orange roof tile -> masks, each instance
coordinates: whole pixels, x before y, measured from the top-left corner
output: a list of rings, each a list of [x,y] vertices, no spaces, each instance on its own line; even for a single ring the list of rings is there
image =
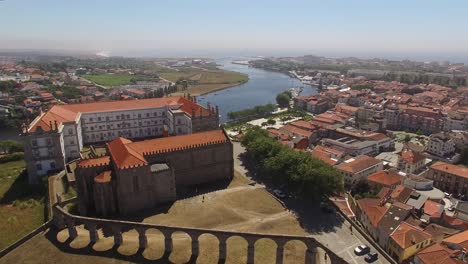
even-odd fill
[[[376,172],[368,176],[367,180],[376,183],[381,184],[385,186],[389,186],[401,183],[403,181],[404,177],[400,175],[395,171],[392,171],[383,170]]]
[[[462,247],[463,248],[468,248],[468,231],[465,231],[458,234],[453,235],[443,240],[443,242],[454,244],[456,244]]]
[[[410,164],[414,164],[419,162],[423,160],[425,160],[426,157],[423,155],[419,153],[409,150],[405,150],[401,153],[401,157],[406,163]]]
[[[381,201],[381,199],[369,198],[362,198],[364,199],[357,200],[357,202],[362,210],[367,216],[367,217],[371,223],[376,228],[379,222],[385,214],[388,209],[387,207],[381,206],[380,207]]]
[[[344,162],[337,166],[338,169],[351,173],[356,173],[370,167],[382,162],[382,161],[379,160],[369,156],[363,155],[362,155],[349,162]]]
[[[400,248],[405,249],[415,244],[419,243],[432,237],[429,233],[426,232],[421,229],[411,225],[405,222],[402,222],[398,227],[390,236],[400,247]]]
[[[404,203],[408,200],[410,196],[413,191],[412,189],[407,187],[403,185],[397,185],[391,194],[391,198],[392,198],[400,202]]]
[[[309,138],[313,133],[313,132],[293,126],[288,124],[280,128],[280,130],[287,131],[293,134],[294,134]]]
[[[111,181],[111,171],[109,170],[107,171],[101,172],[101,173],[94,177],[94,182],[99,183],[106,183]]]
[[[443,162],[438,162],[434,164],[429,168],[446,173],[455,175],[460,177],[467,178],[468,178],[468,168],[463,166],[455,165]]]
[[[109,165],[110,163],[110,157],[108,156],[104,156],[102,157],[91,159],[82,160],[78,162],[77,166],[82,168],[98,166]]]
[[[198,147],[200,146],[228,142],[229,140],[221,129],[209,131],[191,134],[160,138],[135,142],[122,138],[118,138],[108,143],[107,144],[110,153],[117,167],[121,169],[148,164],[144,156],[153,153],[160,153]]]
[[[439,244],[434,244],[429,247],[424,249],[418,253],[416,255],[422,263],[423,264],[461,264],[464,262],[463,261],[450,257],[459,252],[459,251],[452,250]]]
[[[440,218],[441,216],[441,214],[444,210],[444,205],[435,202],[431,200],[427,200],[424,205],[423,209],[424,213],[432,217],[435,217]]]

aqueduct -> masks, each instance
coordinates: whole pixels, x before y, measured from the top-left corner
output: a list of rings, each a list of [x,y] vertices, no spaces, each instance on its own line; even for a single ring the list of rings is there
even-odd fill
[[[205,229],[167,226],[125,221],[86,217],[70,214],[63,206],[69,203],[76,201],[77,197],[64,201],[60,201],[53,206],[53,224],[58,230],[68,229],[69,239],[75,239],[78,235],[76,227],[83,224],[89,232],[89,239],[91,243],[95,243],[100,239],[98,229],[105,229],[110,231],[114,241],[114,245],[119,247],[123,242],[122,233],[126,230],[135,229],[138,233],[139,248],[144,249],[148,246],[148,242],[146,232],[150,229],[155,229],[160,231],[164,236],[164,250],[168,253],[172,252],[173,240],[172,235],[176,232],[182,232],[188,235],[191,240],[191,253],[195,258],[199,253],[199,238],[203,235],[208,234],[213,236],[218,240],[219,262],[225,261],[227,254],[227,240],[233,237],[242,237],[247,243],[247,264],[254,264],[255,243],[261,239],[271,239],[276,245],[276,264],[283,264],[284,246],[290,241],[300,241],[306,246],[305,259],[305,264],[313,264],[317,263],[317,248],[323,249],[326,253],[331,263],[335,264],[348,263],[310,236],[298,236],[237,232]]]

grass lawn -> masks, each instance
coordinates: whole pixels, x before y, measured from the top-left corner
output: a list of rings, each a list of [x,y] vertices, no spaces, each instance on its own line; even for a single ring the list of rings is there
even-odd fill
[[[175,82],[181,78],[190,80],[197,83],[189,85],[188,90],[192,95],[200,95],[219,90],[238,85],[248,81],[248,76],[237,72],[222,70],[204,70],[197,68],[184,68],[177,71],[160,73],[160,76],[165,79]]]
[[[42,186],[29,186],[27,180],[27,175],[25,171],[25,164],[23,160],[0,164],[0,228],[1,232],[0,239],[0,249],[4,248],[44,223],[44,196],[45,188]]]
[[[135,77],[135,76],[127,74],[101,74],[99,75],[83,75],[82,77],[86,79],[96,83],[103,86],[109,87],[121,85],[130,84],[130,80]]]

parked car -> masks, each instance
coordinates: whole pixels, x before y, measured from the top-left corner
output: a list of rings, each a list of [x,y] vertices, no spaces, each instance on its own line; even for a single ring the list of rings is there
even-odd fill
[[[273,194],[280,198],[285,198],[286,196],[287,195],[280,190],[276,189],[274,191],[273,189]]]
[[[453,206],[451,208],[450,206],[447,210],[451,212],[453,212],[455,209]]]
[[[368,253],[365,258],[365,261],[369,263],[376,261],[378,257],[378,253],[374,252],[370,252],[372,253]]]
[[[370,248],[366,245],[361,245],[359,246],[354,249],[354,253],[359,256],[366,254],[370,252]]]

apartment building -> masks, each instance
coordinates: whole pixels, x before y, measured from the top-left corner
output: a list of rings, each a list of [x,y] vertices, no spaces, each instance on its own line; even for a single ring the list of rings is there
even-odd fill
[[[358,157],[347,160],[342,163],[336,167],[342,174],[346,185],[353,185],[362,180],[367,179],[367,176],[383,169],[383,162],[375,158],[364,155]]]
[[[454,194],[468,195],[468,168],[447,163],[443,162],[438,162],[430,166],[428,173],[425,177],[434,181],[434,186],[442,190],[442,191]]]

